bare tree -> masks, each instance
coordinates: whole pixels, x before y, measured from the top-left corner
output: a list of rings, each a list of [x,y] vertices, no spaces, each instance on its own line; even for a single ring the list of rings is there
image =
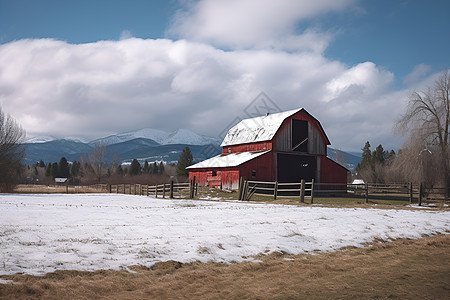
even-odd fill
[[[449,131],[450,107],[450,102],[449,98],[450,92],[450,78],[446,70],[435,82],[433,87],[428,88],[426,92],[413,92],[410,97],[406,113],[398,121],[396,125],[397,132],[408,133],[417,139],[427,148],[433,149],[432,153],[437,155],[437,159],[439,162],[440,183],[446,188],[449,184],[449,151],[448,147]],[[417,160],[420,152],[412,154],[416,157],[410,157],[410,160]]]
[[[23,158],[25,153],[25,149],[21,144],[25,138],[25,132],[22,128],[9,114],[5,116],[0,106],[0,191],[10,191],[14,188],[18,170],[19,170]]]
[[[100,143],[96,143],[93,150],[89,155],[89,160],[92,165],[98,183],[100,183],[103,175],[104,163],[104,158],[106,151],[106,147],[105,145]]]

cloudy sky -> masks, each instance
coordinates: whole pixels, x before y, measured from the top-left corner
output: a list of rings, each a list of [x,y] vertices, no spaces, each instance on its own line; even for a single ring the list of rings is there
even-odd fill
[[[87,140],[148,127],[168,131],[178,128],[186,128],[205,135],[219,136],[234,122],[255,114],[303,107],[320,120],[334,148],[358,152],[368,139],[372,144],[397,149],[403,138],[393,135],[392,125],[404,110],[408,95],[415,90],[422,90],[432,83],[441,71],[448,69],[450,41],[448,37],[450,2],[446,0],[381,0],[377,1],[361,0],[175,0],[131,1],[125,0],[67,1],[45,0],[0,0],[0,104],[3,111],[11,114],[26,130],[28,136],[83,137]]]

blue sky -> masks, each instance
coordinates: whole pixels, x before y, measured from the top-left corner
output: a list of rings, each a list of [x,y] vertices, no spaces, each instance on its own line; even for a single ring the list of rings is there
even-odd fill
[[[448,50],[450,46],[448,37],[450,1],[417,1],[300,0],[158,1],[62,1],[0,0],[0,75],[0,105],[23,125],[29,136],[52,135],[59,137],[78,136],[93,139],[104,135],[149,127],[166,130],[182,127],[216,137],[233,119],[245,118],[241,111],[263,90],[283,110],[304,107],[321,121],[334,146],[339,149],[357,151],[369,139],[373,145],[381,143],[387,148],[399,148],[403,139],[392,134],[392,126],[405,107],[408,93],[427,87],[441,71],[449,68]],[[43,117],[46,111],[54,111],[55,117],[49,120]]]

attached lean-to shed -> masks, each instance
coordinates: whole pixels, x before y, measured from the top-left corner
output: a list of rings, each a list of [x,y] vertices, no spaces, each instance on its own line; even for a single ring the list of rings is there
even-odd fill
[[[298,182],[302,179],[309,181],[314,178],[316,182],[329,183],[346,183],[348,170],[327,157],[327,146],[330,142],[319,121],[312,116],[304,109],[297,109],[243,120],[229,130],[221,145],[223,149],[222,154],[188,167],[190,181],[195,176],[197,182],[201,185],[231,189],[238,189],[240,177],[250,180],[263,181]]]

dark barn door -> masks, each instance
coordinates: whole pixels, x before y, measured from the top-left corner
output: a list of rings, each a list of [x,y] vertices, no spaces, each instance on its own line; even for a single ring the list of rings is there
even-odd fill
[[[316,157],[314,156],[301,155],[282,153],[277,153],[277,180],[280,182],[300,182],[301,179],[305,179],[305,181],[309,182],[315,177],[316,167]]]

